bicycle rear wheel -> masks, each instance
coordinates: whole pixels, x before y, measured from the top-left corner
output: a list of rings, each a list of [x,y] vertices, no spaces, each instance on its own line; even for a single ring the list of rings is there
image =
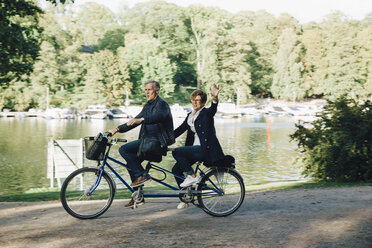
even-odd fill
[[[239,173],[233,169],[227,168],[214,168],[208,172],[202,179],[198,186],[197,190],[200,192],[197,197],[199,204],[205,212],[213,216],[220,217],[227,216],[235,212],[241,205],[244,199],[245,193],[245,189],[244,185],[243,180]]]
[[[71,215],[80,219],[88,219],[95,218],[103,214],[110,206],[113,200],[115,193],[115,185],[111,177],[105,172],[103,172],[102,176],[99,180],[100,169],[96,168],[89,168],[87,167],[76,170],[67,177],[62,186],[60,195],[62,204],[65,210]],[[94,188],[98,182],[97,188]]]

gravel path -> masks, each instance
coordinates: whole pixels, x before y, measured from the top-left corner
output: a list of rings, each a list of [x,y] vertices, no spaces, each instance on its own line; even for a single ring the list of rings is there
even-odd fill
[[[213,247],[335,247],[343,247],[372,248],[372,186],[354,187],[317,189],[301,189],[252,193],[247,194],[242,207],[234,214],[228,217],[220,218],[209,216],[200,209],[192,206],[187,209],[179,210],[175,209],[178,203],[176,199],[148,199],[144,205],[135,210],[125,209],[123,206],[128,200],[114,200],[113,205],[103,216],[93,220],[78,220],[68,215],[64,210],[59,202],[21,203],[0,203],[0,247],[62,247]]]

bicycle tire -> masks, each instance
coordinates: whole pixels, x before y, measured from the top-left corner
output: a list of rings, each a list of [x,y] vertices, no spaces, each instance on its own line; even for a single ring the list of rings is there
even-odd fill
[[[61,203],[67,212],[74,217],[81,219],[90,219],[98,217],[107,211],[113,201],[115,193],[115,184],[110,175],[105,172],[103,172],[100,182],[96,189],[89,195],[85,192],[89,192],[90,188],[94,185],[100,172],[100,169],[86,167],[77,170],[73,172],[67,177],[62,186],[60,194]]]
[[[245,194],[245,188],[243,180],[239,173],[235,170],[230,168],[213,168],[208,172],[204,175],[199,184],[197,190],[201,193],[198,193],[197,197],[199,205],[205,212],[213,216],[218,217],[222,217],[227,216],[235,212],[240,207],[244,200]]]

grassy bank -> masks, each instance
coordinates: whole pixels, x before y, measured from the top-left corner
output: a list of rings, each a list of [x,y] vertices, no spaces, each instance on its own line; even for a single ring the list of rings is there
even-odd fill
[[[246,185],[246,193],[254,192],[271,191],[281,190],[300,189],[320,188],[337,187],[367,186],[372,186],[372,182],[366,183],[362,182],[354,183],[344,183],[324,182],[320,183],[308,181],[289,181],[285,182],[278,182],[255,185]],[[0,195],[0,202],[29,202],[50,201],[54,201],[59,200],[60,196],[59,189],[41,189],[28,192],[20,194]],[[129,190],[125,189],[116,190],[115,199],[121,199],[130,198],[131,194]],[[147,188],[148,190],[153,189],[162,189],[157,187]]]

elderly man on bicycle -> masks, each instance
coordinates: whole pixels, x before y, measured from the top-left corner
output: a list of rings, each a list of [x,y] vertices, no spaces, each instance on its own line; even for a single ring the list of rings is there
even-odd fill
[[[121,133],[126,132],[142,124],[139,135],[139,139],[125,144],[119,148],[119,152],[126,161],[130,169],[129,172],[132,182],[131,186],[136,187],[140,186],[151,179],[151,178],[144,169],[141,164],[144,160],[151,160],[140,152],[145,149],[152,149],[152,146],[157,146],[158,141],[160,152],[154,151],[159,155],[161,160],[161,155],[166,155],[166,147],[174,143],[175,141],[173,130],[173,122],[170,108],[167,102],[159,96],[160,88],[160,84],[156,81],[152,80],[145,83],[145,91],[147,102],[140,113],[134,118],[112,130],[108,131],[113,135],[119,132]],[[132,207],[134,203],[132,199],[129,203],[124,206],[128,207]]]

